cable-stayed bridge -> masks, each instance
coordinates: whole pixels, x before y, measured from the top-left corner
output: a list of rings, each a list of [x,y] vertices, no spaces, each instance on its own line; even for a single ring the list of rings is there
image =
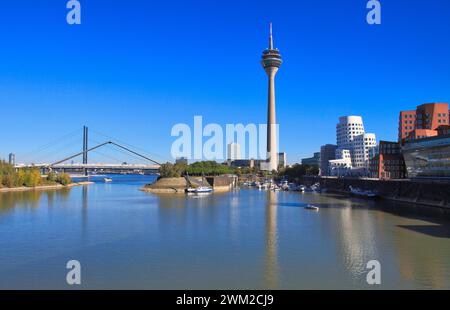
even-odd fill
[[[84,174],[82,175],[115,173],[128,174],[153,174],[158,172],[160,167],[160,163],[152,158],[153,156],[149,155],[144,151],[138,148],[112,138],[103,134],[100,135],[109,139],[105,142],[99,143],[99,142],[89,138],[89,131],[87,127],[83,128],[82,150],[76,151],[64,157],[56,157],[57,153],[61,151],[61,147],[57,146],[63,142],[70,141],[69,137],[73,135],[72,133],[63,137],[56,141],[42,147],[36,151],[30,153],[35,159],[38,154],[45,150],[49,153],[43,156],[48,160],[41,160],[39,163],[35,160],[28,164],[18,164],[15,168],[38,167],[45,173],[50,171],[63,172],[74,174]],[[106,148],[110,149],[112,148],[116,151],[127,157],[141,160],[144,163],[131,163],[106,154],[98,151]],[[89,161],[90,155],[94,155],[114,161],[91,163]],[[90,147],[88,142],[94,142],[96,146]],[[74,143],[72,142],[66,145],[73,147]],[[82,159],[81,163],[74,161]],[[49,161],[48,158],[54,159]],[[80,145],[76,142],[75,145]]]

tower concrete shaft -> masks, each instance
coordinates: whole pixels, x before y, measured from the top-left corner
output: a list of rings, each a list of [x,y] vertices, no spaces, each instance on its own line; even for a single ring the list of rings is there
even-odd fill
[[[277,140],[278,128],[276,120],[276,110],[275,87],[275,77],[282,62],[280,53],[278,49],[274,49],[273,45],[272,24],[270,24],[270,35],[269,48],[264,51],[263,54],[261,63],[268,77],[268,109],[267,132],[267,152],[268,170],[278,170],[278,142]]]

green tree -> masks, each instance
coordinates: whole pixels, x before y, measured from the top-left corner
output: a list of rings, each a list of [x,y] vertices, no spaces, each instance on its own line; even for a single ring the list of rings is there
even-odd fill
[[[31,169],[27,169],[25,173],[24,181],[24,185],[27,187],[34,187],[38,186],[42,184],[42,178],[39,169],[33,168]]]
[[[52,182],[52,183],[57,182],[57,177],[58,177],[56,173],[52,172],[49,172],[47,176],[47,181]]]
[[[66,173],[60,173],[62,174],[58,174],[56,178],[56,182],[60,183],[62,185],[66,186],[72,183],[72,181],[71,176]]]
[[[290,180],[294,180],[304,176],[316,176],[320,173],[318,167],[314,166],[297,164],[293,166],[285,169],[279,172],[279,176],[289,178]]]
[[[18,175],[15,169],[12,165],[10,165],[4,161],[0,161],[0,184],[1,186],[10,187],[15,187],[17,182],[18,182]]]

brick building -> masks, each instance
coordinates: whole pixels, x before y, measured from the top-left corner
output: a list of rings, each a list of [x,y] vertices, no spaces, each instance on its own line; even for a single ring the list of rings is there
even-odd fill
[[[450,124],[450,115],[448,103],[430,103],[418,106],[416,110],[402,111],[400,112],[398,133],[398,141],[403,144],[405,141],[430,137],[437,136],[438,134],[438,128],[441,126],[445,126]]]
[[[370,177],[374,178],[383,179],[401,179],[406,178],[406,168],[401,149],[400,144],[396,142],[380,141],[377,155],[374,156],[370,162],[370,167],[369,171]]]

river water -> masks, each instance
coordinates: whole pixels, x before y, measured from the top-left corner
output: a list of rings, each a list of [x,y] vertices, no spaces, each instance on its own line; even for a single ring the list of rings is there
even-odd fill
[[[99,180],[93,185],[55,191],[11,193],[0,194],[0,289],[68,289],[66,262],[77,259],[81,264],[82,289],[377,289],[450,289],[450,215],[442,210],[385,202],[370,201],[328,194],[269,192],[248,189],[205,197],[161,196],[138,191],[142,185],[154,181],[153,176],[112,176],[114,183],[106,184]],[[367,285],[367,262],[377,260],[381,265],[381,286]],[[309,202],[321,208],[319,212],[304,209]]]

